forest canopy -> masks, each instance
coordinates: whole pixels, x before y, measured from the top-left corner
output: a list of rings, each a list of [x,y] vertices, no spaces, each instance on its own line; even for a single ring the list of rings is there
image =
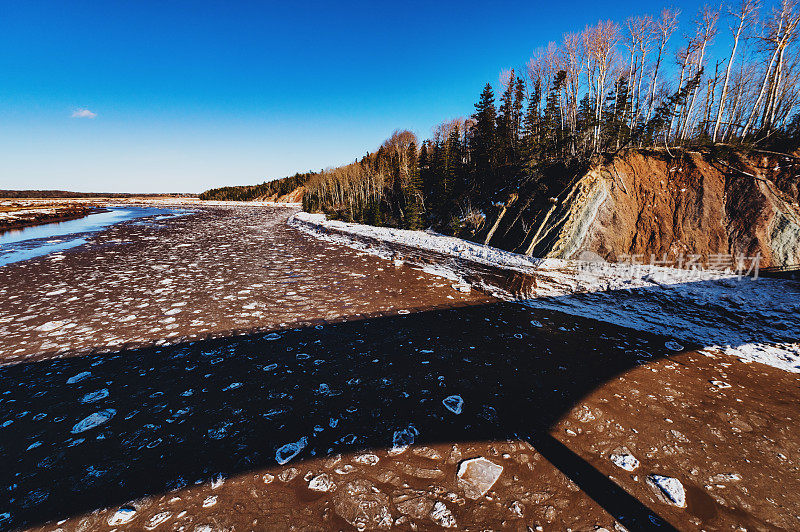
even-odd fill
[[[484,211],[516,200],[524,190],[529,201],[539,201],[587,167],[592,160],[628,149],[664,148],[668,150],[726,144],[744,150],[754,147],[789,152],[796,150],[800,138],[798,26],[800,10],[795,0],[783,0],[774,5],[762,5],[759,0],[741,0],[718,8],[703,6],[697,13],[685,15],[674,9],[630,17],[622,22],[603,20],[537,50],[524,66],[503,70],[495,87],[486,83],[470,116],[446,121],[435,127],[430,138],[420,141],[414,133],[399,128],[375,151],[350,164],[249,187],[229,187],[203,193],[203,199],[251,199],[305,184],[304,209],[346,220],[415,229],[430,227],[452,234],[462,233],[485,219]],[[724,46],[714,49],[713,43],[725,31]]]

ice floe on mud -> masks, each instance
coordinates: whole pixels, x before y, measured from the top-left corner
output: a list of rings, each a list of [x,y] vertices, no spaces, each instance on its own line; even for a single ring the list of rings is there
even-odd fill
[[[610,455],[610,461],[617,466],[627,471],[633,471],[637,469],[640,464],[638,459],[628,452],[621,450]]]
[[[116,410],[110,408],[91,414],[73,426],[71,433],[76,434],[81,433],[106,423],[116,415]]]
[[[598,268],[589,268],[579,261],[528,257],[437,233],[370,226],[325,219],[325,215],[298,212],[289,219],[289,224],[320,239],[340,244],[388,259],[396,258],[391,245],[409,247],[441,256],[442,260],[422,265],[424,271],[463,283],[465,263],[471,263],[532,275],[536,281],[530,293],[522,297],[506,292],[504,288],[479,281],[478,286],[503,299],[514,299],[532,308],[556,311],[664,335],[691,344],[699,344],[747,362],[758,362],[791,372],[800,373],[800,292],[792,281],[767,278],[755,279],[712,271],[685,270],[655,266],[642,266],[637,275],[629,265],[604,263]],[[666,346],[675,351],[683,350],[682,343],[671,341]],[[452,258],[463,261],[460,266]]]
[[[275,458],[279,465],[283,465],[289,462],[305,448],[308,442],[308,438],[304,436],[296,442],[287,443],[279,448],[276,452]]]
[[[679,507],[686,507],[686,496],[684,488],[682,484],[678,479],[666,476],[656,474],[652,474],[647,477],[647,482],[656,492],[663,501],[669,504]]]
[[[109,526],[119,526],[127,523],[134,519],[137,513],[135,509],[131,507],[122,507],[115,512],[107,521]]]
[[[468,498],[475,499],[481,498],[491,489],[502,473],[504,468],[500,465],[482,457],[465,460],[460,464],[457,472],[458,482],[459,486],[464,490],[465,494]]]
[[[77,374],[67,379],[66,383],[69,384],[74,384],[79,382],[91,376],[91,372],[86,371]]]
[[[464,405],[464,401],[461,396],[457,395],[452,395],[445,398],[442,402],[445,407],[451,412],[455,414],[461,414]]]
[[[105,398],[109,396],[109,389],[103,389],[85,394],[80,400],[81,403],[92,403],[100,400]]]

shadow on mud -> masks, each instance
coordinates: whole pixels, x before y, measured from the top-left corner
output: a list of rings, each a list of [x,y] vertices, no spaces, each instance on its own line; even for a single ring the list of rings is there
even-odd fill
[[[620,522],[636,529],[661,521],[659,517],[547,433],[549,429],[583,397],[613,377],[637,365],[674,353],[665,347],[665,338],[505,302],[193,342],[179,345],[42,361],[0,367],[0,454],[4,457],[0,475],[0,513],[9,512],[0,528],[31,526],[179,488],[211,477],[276,466],[276,452],[290,442],[306,442],[294,460],[392,446],[394,433],[413,425],[417,444],[464,441],[515,439],[527,440]],[[442,401],[453,394],[463,397],[463,411],[456,416]],[[293,450],[282,449],[284,459]]]

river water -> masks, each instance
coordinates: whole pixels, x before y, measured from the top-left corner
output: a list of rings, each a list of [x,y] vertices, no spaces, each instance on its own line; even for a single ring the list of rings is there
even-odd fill
[[[0,530],[227,530],[428,529],[445,526],[469,529],[612,529],[617,521],[639,530],[664,519],[681,529],[749,524],[795,529],[800,487],[796,457],[800,393],[793,374],[704,353],[671,351],[663,337],[500,301],[478,292],[460,293],[444,278],[312,238],[286,225],[290,208],[218,207],[178,217],[157,213],[83,233],[83,245],[0,267]],[[503,469],[490,491],[474,500],[456,474],[464,460],[480,457]],[[687,508],[667,504],[645,480],[651,472],[679,479],[685,489]],[[641,465],[628,473],[608,459],[613,453],[632,454]]]
[[[0,234],[0,266],[34,258],[69,249],[85,244],[87,236],[102,230],[114,224],[146,217],[161,218],[177,215],[182,212],[169,209],[131,206],[123,208],[111,208],[103,212],[95,213],[78,219],[38,225],[19,229],[13,229]]]

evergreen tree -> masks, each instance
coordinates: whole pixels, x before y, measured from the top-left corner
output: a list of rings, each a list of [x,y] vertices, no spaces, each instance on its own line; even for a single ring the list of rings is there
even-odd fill
[[[537,80],[534,84],[528,101],[528,105],[523,124],[522,148],[521,151],[522,165],[526,168],[531,168],[539,156],[540,146],[540,131],[541,123],[540,110],[542,92],[541,87],[541,83]]]
[[[416,144],[412,141],[408,147],[407,154],[408,174],[403,183],[403,197],[405,205],[405,228],[415,230],[421,229],[423,225],[422,213],[423,211],[422,184],[420,179]]]
[[[513,153],[515,129],[514,102],[516,80],[513,69],[500,100],[499,113],[497,119],[496,135],[497,143],[497,163],[501,165],[507,165],[513,163]]]
[[[471,154],[472,170],[478,194],[488,190],[494,181],[496,162],[496,110],[494,100],[494,94],[491,86],[488,82],[481,94],[479,101],[475,106],[476,110],[473,117],[476,122],[473,131],[471,141]]]
[[[543,151],[547,158],[561,158],[563,154],[563,112],[560,102],[560,95],[566,76],[566,72],[561,69],[555,76],[550,90],[547,97],[543,120]]]
[[[520,165],[521,155],[521,140],[523,128],[523,112],[525,93],[525,83],[522,77],[517,77],[516,84],[513,108],[512,139],[512,163],[516,165]]]

